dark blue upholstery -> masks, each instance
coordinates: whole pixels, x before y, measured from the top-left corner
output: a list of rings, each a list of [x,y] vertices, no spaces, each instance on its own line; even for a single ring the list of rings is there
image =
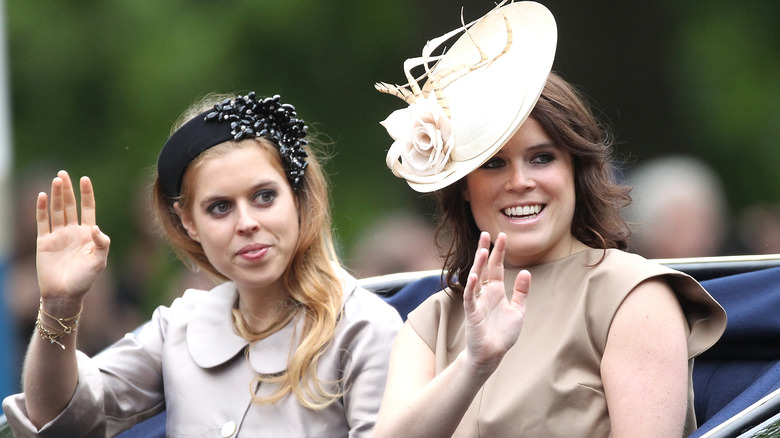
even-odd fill
[[[416,280],[403,287],[394,294],[383,298],[386,302],[395,307],[404,321],[406,321],[408,314],[432,294],[443,289],[441,276],[437,275],[433,275]]]
[[[148,419],[117,435],[116,438],[164,438],[166,430],[166,411],[164,411]]]
[[[719,342],[696,360],[694,371],[694,388],[696,413],[701,427],[690,437],[700,436],[780,387],[780,267],[759,271],[729,276],[702,282],[703,286],[716,298],[727,311],[728,323],[725,333]]]
[[[776,360],[780,358],[780,268],[774,268],[759,271],[728,276],[702,282],[703,286],[710,292],[727,311],[729,321],[726,331],[718,344],[703,355],[710,359]]]
[[[721,408],[711,415],[705,421],[689,438],[695,438],[701,436],[745,409],[780,387],[780,362],[776,362],[761,374],[754,369],[743,370],[741,364],[737,363],[732,364],[732,374],[724,373],[718,378],[711,380],[706,387],[702,388],[696,393],[697,419],[698,419],[698,408],[707,409],[707,402],[697,403],[701,392],[710,393],[709,401],[716,405],[724,404]],[[739,392],[737,396],[730,400],[724,395],[720,394],[721,390],[731,393]],[[747,377],[741,377],[742,372],[749,376],[756,376],[755,380],[749,382]],[[694,377],[698,374],[694,370]],[[739,377],[733,381],[733,377]],[[718,407],[714,405],[713,410]]]
[[[776,361],[752,361],[696,359],[695,364],[695,370],[693,374],[693,380],[695,391],[695,406],[697,419],[700,425],[710,421],[719,412],[765,375],[769,371],[778,365]]]

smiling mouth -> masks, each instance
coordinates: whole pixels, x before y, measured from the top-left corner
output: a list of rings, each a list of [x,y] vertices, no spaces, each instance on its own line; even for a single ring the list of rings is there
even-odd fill
[[[536,204],[534,205],[530,205],[506,208],[502,210],[503,214],[511,218],[515,218],[526,219],[535,217],[544,207],[540,204]]]

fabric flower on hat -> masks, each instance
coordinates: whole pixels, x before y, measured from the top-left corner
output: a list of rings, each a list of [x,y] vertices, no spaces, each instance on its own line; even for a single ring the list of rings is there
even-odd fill
[[[406,108],[395,111],[381,123],[394,141],[387,156],[387,164],[392,170],[399,157],[404,171],[417,176],[426,176],[438,174],[449,161],[451,152],[455,143],[452,123],[442,107],[436,101],[436,97],[432,94],[426,99],[420,99],[413,102]]]

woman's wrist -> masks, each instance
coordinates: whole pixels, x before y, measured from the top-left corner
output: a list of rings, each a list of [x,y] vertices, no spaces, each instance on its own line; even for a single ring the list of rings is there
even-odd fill
[[[40,302],[40,308],[46,312],[58,318],[65,318],[73,316],[80,312],[83,307],[84,296],[74,297],[66,297],[58,296],[56,297],[41,297]]]
[[[478,381],[484,383],[496,370],[501,360],[497,358],[494,362],[487,364],[481,364],[477,363],[469,357],[468,350],[464,349],[456,358],[456,362],[460,362],[460,366],[462,366],[466,372]]]

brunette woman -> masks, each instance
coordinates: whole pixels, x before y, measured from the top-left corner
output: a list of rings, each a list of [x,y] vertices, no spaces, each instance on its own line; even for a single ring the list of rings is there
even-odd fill
[[[625,252],[628,229],[619,209],[630,201],[628,188],[616,184],[607,137],[574,88],[551,70],[557,33],[551,13],[536,2],[518,2],[500,6],[467,27],[466,33],[424,75],[428,81],[420,87],[413,78],[406,87],[378,84],[379,89],[402,97],[411,105],[390,115],[383,123],[395,141],[388,153],[387,165],[419,192],[434,192],[440,208],[439,234],[448,241],[444,275],[448,286],[411,312],[394,345],[388,381],[376,433],[377,437],[668,437],[688,435],[696,427],[691,380],[693,358],[711,346],[725,330],[725,312],[696,281],[686,275]],[[428,45],[419,63],[432,64]]]

